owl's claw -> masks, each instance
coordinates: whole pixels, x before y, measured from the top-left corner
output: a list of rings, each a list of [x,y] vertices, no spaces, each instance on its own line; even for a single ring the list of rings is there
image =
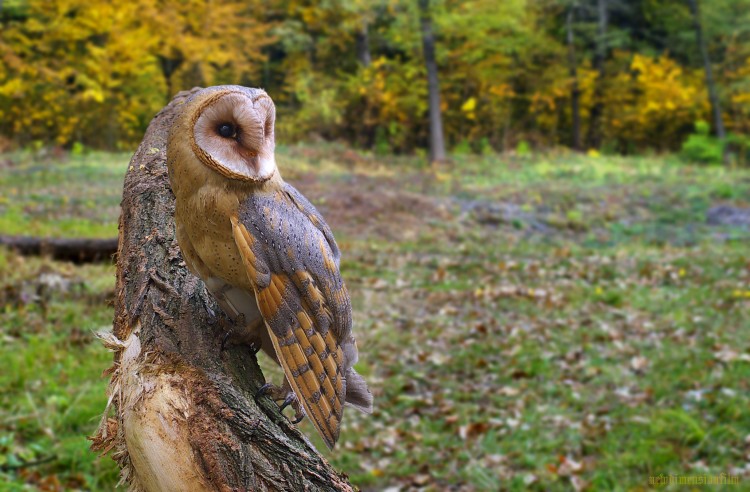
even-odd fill
[[[262,339],[255,333],[256,329],[261,321],[257,320],[253,323],[249,325],[246,324],[244,315],[240,314],[234,321],[233,324],[223,336],[221,344],[221,353],[226,350],[229,339],[236,335],[236,339],[235,343],[243,345],[249,346],[253,355],[256,355],[262,349]],[[239,331],[235,328],[240,327]]]
[[[295,412],[295,418],[290,420],[293,424],[297,424],[303,420],[305,416],[304,410],[295,393],[292,391],[287,382],[280,388],[271,383],[267,383],[260,387],[255,397],[267,396],[276,402],[283,400],[283,403],[278,407],[281,413],[286,407],[291,405]]]
[[[226,332],[222,339],[220,350],[220,352],[224,352],[226,349],[226,345],[232,333],[231,329],[230,331]]]
[[[265,396],[270,393],[270,392],[274,387],[275,386],[271,383],[266,383],[260,387],[256,395],[256,397]]]
[[[295,393],[291,392],[290,392],[285,398],[283,403],[281,404],[279,408],[281,412],[289,405],[293,403],[296,399]]]

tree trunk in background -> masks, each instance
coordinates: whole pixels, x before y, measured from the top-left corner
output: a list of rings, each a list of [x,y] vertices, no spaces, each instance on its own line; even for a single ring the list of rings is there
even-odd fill
[[[371,54],[369,46],[369,30],[367,21],[363,19],[361,25],[361,29],[356,34],[356,41],[357,57],[360,63],[365,67],[369,67],[371,63]]]
[[[704,65],[707,88],[712,111],[714,129],[717,137],[723,142],[726,137],[726,133],[723,121],[721,108],[715,83],[713,76],[711,62],[703,32],[700,17],[700,12],[698,0],[688,0],[693,18],[693,22],[697,41]],[[728,159],[728,154],[724,151],[724,159],[726,164]]]
[[[598,73],[593,96],[594,102],[590,116],[590,120],[587,138],[587,143],[590,148],[600,148],[602,141],[602,134],[601,130],[603,111],[603,105],[605,70],[605,62],[607,51],[608,6],[607,5],[607,0],[597,0],[598,33],[597,34],[595,54],[595,67]]]
[[[190,92],[182,92],[154,118],[131,161],[125,180],[119,227],[114,332],[99,334],[108,348],[114,352],[114,365],[110,368],[109,403],[91,448],[113,455],[130,490],[149,491],[260,490],[352,490],[345,476],[337,474],[301,433],[294,428],[268,398],[253,398],[265,379],[249,346],[235,346],[221,352],[222,338],[232,324],[206,292],[202,282],[187,271],[175,238],[174,201],[166,171],[166,142],[168,129]]]
[[[567,15],[566,24],[568,52],[569,72],[571,79],[571,106],[572,128],[572,148],[577,151],[582,151],[580,129],[580,92],[577,75],[577,66],[574,41],[573,23],[576,4],[572,2]]]
[[[179,68],[183,61],[183,57],[179,56],[172,58],[160,55],[157,55],[166,85],[166,102],[169,103],[174,95],[171,77],[174,72]]]
[[[446,157],[445,147],[442,124],[441,108],[437,67],[435,56],[435,42],[430,11],[429,0],[419,0],[420,17],[422,32],[423,49],[428,77],[429,105],[430,140],[430,158],[432,162],[437,162],[444,161]]]

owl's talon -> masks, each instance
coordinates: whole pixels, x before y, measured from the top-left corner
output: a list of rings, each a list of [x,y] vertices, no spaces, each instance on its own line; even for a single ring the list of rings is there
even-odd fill
[[[304,418],[305,417],[305,413],[304,412],[300,412],[295,415],[295,419],[291,421],[295,425],[300,423]]]
[[[281,388],[271,383],[264,384],[257,392],[256,397],[267,396],[274,401],[283,401],[279,406],[279,410],[283,415],[283,411],[287,406],[291,406],[295,411],[294,419],[289,419],[294,425],[300,422],[305,418],[305,413],[303,408],[295,393],[291,389],[286,381],[285,383]]]
[[[284,409],[295,401],[296,401],[296,397],[295,394],[290,392],[285,398],[283,403],[281,404],[279,408],[282,413]]]
[[[258,390],[256,394],[256,398],[257,397],[265,396],[271,393],[271,391],[274,387],[275,386],[271,383],[265,383],[265,384],[261,386]]]
[[[224,352],[226,349],[226,345],[232,333],[231,329],[223,336],[220,349],[220,352]]]

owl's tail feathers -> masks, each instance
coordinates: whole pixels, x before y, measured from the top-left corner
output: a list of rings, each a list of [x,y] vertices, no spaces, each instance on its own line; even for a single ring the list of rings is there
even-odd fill
[[[345,401],[347,405],[367,414],[371,414],[373,410],[373,397],[364,379],[353,368],[349,368],[346,374],[346,392]]]

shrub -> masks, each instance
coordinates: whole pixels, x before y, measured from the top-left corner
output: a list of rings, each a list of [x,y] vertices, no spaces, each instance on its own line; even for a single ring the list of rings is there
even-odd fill
[[[695,122],[695,133],[691,134],[682,145],[680,154],[687,161],[705,164],[722,164],[723,160],[723,146],[721,141],[709,134],[710,128],[709,124],[705,121],[700,120]]]

